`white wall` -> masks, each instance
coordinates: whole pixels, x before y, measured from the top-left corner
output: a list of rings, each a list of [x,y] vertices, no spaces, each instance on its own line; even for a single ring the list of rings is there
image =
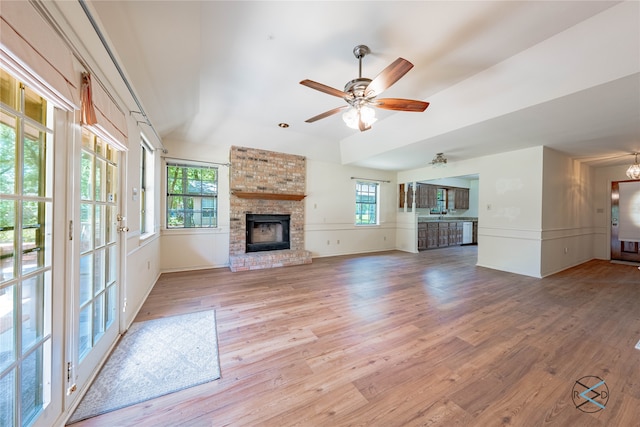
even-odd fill
[[[126,220],[122,223],[130,229],[126,234],[125,256],[122,260],[122,269],[124,273],[124,279],[121,286],[123,310],[122,329],[127,329],[133,321],[160,274],[160,266],[159,259],[160,245],[159,232],[160,218],[156,214],[155,223],[148,226],[149,232],[142,237],[140,227],[141,206],[140,202],[141,166],[141,141],[144,130],[139,127],[134,117],[127,115],[128,135],[128,144],[129,150],[123,154],[125,172],[122,181],[122,213]],[[145,132],[146,141],[152,146],[155,167],[153,181],[148,185],[154,192],[153,198],[147,198],[152,210],[159,213],[160,199],[160,181],[159,166],[162,144],[152,132]]]
[[[398,194],[395,173],[390,172],[322,162],[307,160],[307,196],[305,200],[305,245],[307,250],[311,251],[313,257],[317,257],[391,250],[396,247],[396,208]],[[352,177],[391,181],[387,183],[380,183],[380,226],[355,226],[355,182]]]
[[[479,184],[478,265],[535,277],[540,276],[541,231],[543,147],[527,149],[499,154],[483,158]]]
[[[405,212],[398,212],[396,216],[397,220],[396,221],[396,249],[408,252],[417,253],[419,252],[417,243],[418,237],[417,233],[418,221],[418,214],[410,211]]]
[[[161,226],[160,251],[160,267],[162,272],[178,271],[225,267],[229,267],[229,228],[230,208],[229,167],[224,165],[229,164],[229,145],[223,147],[200,144],[190,144],[180,141],[165,141],[165,147],[168,152],[163,155],[163,160],[160,165],[161,188],[160,222]],[[211,229],[166,229],[166,207],[165,203],[166,185],[166,160],[179,160],[194,162],[201,162],[205,164],[219,163],[218,168],[218,227]]]
[[[567,157],[563,154],[545,147],[544,151],[542,209],[542,220],[541,275],[545,276],[582,263],[594,258],[593,244],[595,236],[593,225],[594,208],[593,203],[593,172],[591,168]]]

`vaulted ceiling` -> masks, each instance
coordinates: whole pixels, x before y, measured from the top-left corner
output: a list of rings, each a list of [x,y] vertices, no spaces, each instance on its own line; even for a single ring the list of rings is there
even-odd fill
[[[317,1],[87,1],[155,130],[165,141],[249,146],[302,155],[313,159],[391,170],[405,170],[426,165],[437,152],[443,152],[452,161],[540,145],[548,146],[598,166],[631,162],[630,152],[640,151],[640,3],[636,1]],[[351,50],[360,43],[369,46],[372,53],[363,59],[363,76],[373,78],[399,56],[410,61],[415,67],[384,93],[384,97],[410,98],[431,102],[423,113],[377,110],[378,121],[366,133],[346,127],[339,113],[314,123],[304,123],[308,118],[344,104],[344,100],[298,84],[305,78],[342,90],[346,82],[358,76],[358,62]],[[279,122],[290,124],[286,129],[278,127]]]

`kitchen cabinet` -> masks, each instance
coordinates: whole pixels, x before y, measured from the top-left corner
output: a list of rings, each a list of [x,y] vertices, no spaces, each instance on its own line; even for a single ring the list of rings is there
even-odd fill
[[[466,244],[477,243],[477,221],[445,221],[424,221],[418,223],[418,250],[430,249],[444,247],[460,245]],[[464,240],[465,232],[465,223],[468,229],[467,234],[469,234],[466,241]],[[473,232],[471,229],[473,226]]]
[[[423,208],[432,208],[437,206],[437,198],[438,200],[437,191],[437,187],[433,185],[425,184],[421,184],[422,188],[422,192],[421,194],[423,198]]]
[[[416,190],[416,208],[427,209],[433,207],[437,205],[437,187],[432,185],[426,184],[417,183]]]
[[[420,223],[418,223],[418,250],[423,250],[428,248],[428,224],[424,222]]]
[[[433,185],[417,183],[416,186],[415,196],[416,208],[425,209],[429,209],[437,206],[437,187]],[[399,197],[398,204],[399,208],[404,208],[405,204],[405,195],[406,193],[407,207],[412,208],[414,199],[413,184],[399,184],[399,188],[398,197]]]
[[[465,188],[456,188],[452,191],[454,191],[454,209],[467,210],[469,209],[469,189]]]
[[[456,245],[462,245],[463,223],[461,222],[449,222],[449,237],[448,244],[449,246]]]
[[[439,246],[439,222],[428,222],[427,225],[427,238],[426,247],[427,249],[436,248]]]
[[[416,183],[415,196],[416,208],[423,209],[432,209],[438,207],[438,188],[443,188],[445,191],[444,201],[447,203],[441,207],[451,210],[457,209],[461,210],[465,210],[469,209],[469,189],[465,188],[451,187],[440,187],[430,184]],[[413,205],[414,197],[413,184],[399,184],[399,190],[398,194],[399,198],[398,204],[399,208],[404,208],[405,204],[405,195],[406,193],[407,205],[410,209]]]
[[[472,238],[473,244],[477,244],[478,242],[478,223],[479,222],[475,221],[473,223],[473,236]]]
[[[444,247],[449,246],[449,223],[447,222],[441,222],[437,224],[439,224],[438,231],[438,247]]]

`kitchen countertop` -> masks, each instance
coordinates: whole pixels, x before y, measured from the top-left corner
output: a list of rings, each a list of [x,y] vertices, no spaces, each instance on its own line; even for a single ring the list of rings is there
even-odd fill
[[[478,221],[478,217],[455,217],[437,216],[433,215],[433,216],[418,217],[418,222],[469,222]]]

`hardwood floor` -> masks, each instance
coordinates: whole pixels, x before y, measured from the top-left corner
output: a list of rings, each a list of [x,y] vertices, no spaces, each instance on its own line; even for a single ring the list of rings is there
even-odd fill
[[[634,426],[640,417],[640,351],[633,348],[640,338],[640,272],[636,267],[595,260],[542,280],[476,267],[476,246],[464,246],[414,253],[393,252],[316,259],[309,265],[234,273],[226,269],[162,274],[136,320],[143,320],[212,308],[216,309],[222,379],[78,423],[73,426],[399,426],[411,425],[468,426],[574,426]],[[577,409],[571,396],[577,380],[587,375],[604,378],[610,394],[605,409],[590,414]],[[596,395],[603,387],[588,395],[602,403]]]

